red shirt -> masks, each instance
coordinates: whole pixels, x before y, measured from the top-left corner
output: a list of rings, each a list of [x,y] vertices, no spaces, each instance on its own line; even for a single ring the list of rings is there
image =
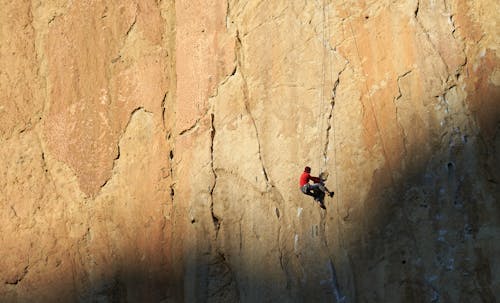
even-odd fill
[[[311,176],[309,173],[305,172],[303,172],[300,177],[300,181],[299,182],[300,187],[302,187],[310,181],[308,180],[311,180],[316,183],[320,182],[320,179],[316,177]]]

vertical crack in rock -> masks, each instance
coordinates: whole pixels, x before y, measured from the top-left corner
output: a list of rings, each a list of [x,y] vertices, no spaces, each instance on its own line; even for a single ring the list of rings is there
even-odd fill
[[[278,207],[275,208],[278,222],[277,241],[279,256],[279,258],[280,266],[285,275],[285,276],[289,277],[288,276],[285,269],[284,260],[284,256],[282,244],[281,240],[282,236],[282,227],[280,223],[281,217],[281,215],[279,215],[279,206],[286,204],[285,200],[281,194],[277,189],[277,188],[273,187],[273,192],[275,193],[273,196],[273,201],[274,201],[278,200]]]
[[[136,108],[130,113],[129,118],[126,125],[125,126],[117,141],[117,152],[115,157],[113,160],[113,164],[110,171],[114,172],[116,164],[116,162],[120,157],[120,145],[119,145],[125,133],[131,122],[134,115],[135,114],[140,110],[145,110],[143,111],[150,113],[147,111],[141,106]],[[110,181],[114,174],[113,172],[103,183],[100,187],[100,190],[106,186],[109,181]],[[98,192],[94,195],[96,196],[100,193]]]
[[[462,50],[464,61],[454,72],[450,71],[450,66],[448,66],[445,59],[434,42],[432,40],[428,30],[424,26],[420,20],[419,16],[420,0],[417,0],[416,8],[414,12],[414,16],[417,23],[425,35],[430,44],[446,68],[446,70],[448,73],[448,82],[453,74],[456,78],[452,81],[457,80],[466,64],[467,63],[466,46],[456,35],[456,27],[454,19],[454,14],[451,12],[448,17],[449,18],[449,22],[451,26],[451,36],[458,42],[463,45]],[[449,8],[444,0],[445,9],[447,10]]]
[[[229,2],[231,1],[227,1],[226,12],[225,17],[226,15],[225,22],[226,29],[229,29],[229,25],[230,11],[230,4]]]
[[[457,129],[459,129],[459,124],[454,122],[457,114],[456,111],[454,114],[454,109],[450,108],[450,104],[449,104],[447,95],[451,92],[451,90],[458,88],[456,84],[453,84],[448,87],[440,94],[434,97],[438,99],[438,103],[442,104],[445,108],[446,117],[445,115],[445,117],[443,126],[448,126],[451,130],[451,134],[448,135],[453,136]]]
[[[284,248],[282,246],[282,226],[278,218],[278,234],[277,239],[278,241],[277,246],[278,244],[279,261],[281,270],[286,278],[286,284],[287,284],[285,288],[288,289],[291,283],[290,279],[292,279],[288,273],[286,269]]]
[[[53,187],[54,192],[56,196],[57,197],[61,196],[60,195],[57,189],[58,189],[57,185],[55,180],[56,180],[51,171],[47,162],[47,159],[45,155],[45,151],[42,138],[40,134],[35,129],[36,137],[37,137],[39,146],[41,151],[42,167],[43,170]]]
[[[451,34],[454,39],[459,43],[462,44],[462,51],[464,60],[462,64],[456,69],[454,73],[455,79],[453,79],[454,81],[458,80],[462,72],[468,61],[467,56],[466,45],[462,39],[459,39],[456,34],[456,27],[454,17],[455,15],[451,12],[449,18],[449,22],[451,25]]]
[[[281,269],[285,274],[287,276],[285,268],[283,261],[283,251],[280,243],[281,233],[281,224],[279,224],[278,231],[278,242],[279,256],[279,260]]]
[[[288,289],[291,284],[293,284],[292,279],[286,268],[286,234],[284,235],[282,224],[282,219],[286,216],[280,213],[279,209],[284,205],[286,205],[286,202],[283,196],[276,187],[272,186],[268,194],[269,194],[272,201],[276,203],[275,206],[276,215],[277,223],[276,221],[277,227],[277,243],[276,243],[278,251],[278,259],[282,273],[286,279],[286,284],[285,288]],[[240,230],[241,228],[241,222],[240,224]],[[241,237],[241,231],[240,234]]]
[[[174,203],[175,199],[175,183],[171,183],[173,184],[170,184],[169,189],[170,187],[170,194],[171,202]]]
[[[333,85],[331,98],[329,115],[327,119],[326,137],[325,144],[323,150],[323,157],[325,165],[326,167],[327,159],[328,149],[330,141],[330,130],[335,126],[332,126],[332,122],[335,103],[335,101],[337,89],[340,83],[340,78],[342,73],[346,70],[347,66],[347,62],[342,69],[338,72],[336,81]]]
[[[454,20],[454,15],[452,14],[450,14],[449,19],[449,21],[452,27],[452,29],[451,33],[454,38],[457,39],[456,35],[455,37],[456,28]]]
[[[165,115],[166,113],[166,101],[168,93],[167,91],[164,95],[164,96],[161,103],[162,122],[162,125],[165,130],[166,127]]]
[[[174,153],[173,149],[170,149],[168,158],[169,166],[169,171],[172,181],[174,178],[174,162],[175,164],[174,157]],[[171,200],[172,204],[174,202],[175,194],[175,182],[171,182],[170,187],[169,185],[170,191],[170,193],[169,193]],[[169,132],[166,137],[168,142],[171,138],[171,133]]]
[[[415,19],[418,19],[418,15],[420,6],[420,0],[417,0],[416,7],[414,11],[414,15]]]
[[[224,253],[218,253],[214,258],[214,260],[209,264],[207,284],[207,295],[206,302],[239,302],[240,300],[239,288],[238,288],[234,273],[225,257]]]
[[[332,251],[329,247],[326,234],[326,214],[321,212],[320,223],[319,222],[320,230],[320,238],[324,246],[328,256],[328,266],[330,273],[330,279],[327,280],[331,288],[331,293],[335,296],[336,302],[343,302],[345,296],[343,296],[340,290],[340,286],[339,286],[336,272],[332,257],[330,253]]]
[[[396,112],[396,120],[402,134],[403,140],[403,158],[406,158],[406,155],[408,155],[408,151],[407,146],[408,145],[407,140],[408,142],[407,134],[403,126],[399,120],[398,109],[398,103],[397,101],[402,98],[403,94],[402,93],[400,84],[400,80],[412,73],[412,69],[403,74],[399,76],[398,76],[396,81],[398,90],[398,95],[393,98],[393,101]]]
[[[446,62],[446,61],[442,55],[439,51],[438,47],[436,46],[432,40],[428,31],[424,26],[420,20],[419,16],[419,10],[420,4],[419,0],[417,2],[417,7],[414,13],[415,20],[416,20],[418,25],[421,29],[423,33],[424,33],[427,40],[430,44],[435,52],[438,56],[446,68],[446,69],[449,73],[449,68]]]
[[[37,76],[40,80],[40,94],[43,100],[40,115],[38,122],[42,122],[42,117],[46,117],[50,107],[50,100],[48,90],[48,80],[46,63],[48,59],[46,53],[46,49],[40,41],[45,31],[48,31],[50,23],[54,21],[59,15],[53,15],[47,23],[46,27],[40,28],[33,23],[32,25],[36,34],[34,41],[34,44],[37,61],[39,68],[37,68]],[[31,5],[30,12],[33,17],[35,14],[34,5]]]
[[[335,267],[333,262],[331,258],[329,258],[329,263],[330,279],[329,279],[331,290],[335,297],[337,303],[338,302],[344,302],[345,298],[345,296],[341,293],[339,284],[338,283],[337,275]]]
[[[214,257],[214,261],[208,266],[207,295],[207,302],[218,302],[228,300],[232,302],[236,302],[240,300],[240,295],[238,289],[236,280],[233,272],[223,253],[218,251],[217,246],[217,241],[219,233],[221,221],[223,221],[214,213],[214,193],[218,180],[218,176],[214,164],[215,159],[214,152],[216,131],[215,124],[215,114],[212,106],[210,117],[210,168],[213,175],[213,183],[210,189],[210,212],[215,232],[215,239],[212,239],[212,246],[213,248],[211,253]],[[241,236],[241,219],[240,221],[240,238]],[[241,238],[240,240],[240,247],[241,245]]]
[[[196,128],[200,120],[205,116],[211,111],[210,116],[210,134],[211,138],[210,145],[210,165],[212,173],[214,177],[214,181],[210,189],[210,210],[215,230],[215,239],[217,240],[219,229],[220,229],[221,219],[215,215],[213,208],[214,208],[214,198],[213,196],[215,188],[217,184],[218,176],[216,170],[214,166],[214,141],[216,133],[215,124],[215,116],[213,107],[213,103],[211,109],[209,108],[205,114],[201,117],[195,121],[194,125],[180,133],[181,135]],[[224,79],[220,83],[215,89],[214,94],[208,97],[209,99],[217,97],[219,92],[219,88],[224,85],[228,82],[230,78],[234,76],[236,72],[236,65],[231,73]]]
[[[241,223],[243,219],[243,218],[241,215],[238,221],[239,227],[239,234],[238,232],[239,238],[239,253],[243,252],[242,251],[243,240],[242,231],[242,223]]]
[[[452,89],[456,87],[456,85],[451,85],[451,86],[445,89],[440,95],[436,96],[438,98],[443,102],[446,108],[446,114],[450,116],[447,117],[447,118],[449,117],[449,120],[453,120],[453,115],[449,115],[450,114],[450,104],[449,104],[447,99],[446,96],[450,91]]]
[[[245,110],[249,116],[252,122],[255,131],[258,147],[258,154],[262,169],[262,172],[264,176],[268,189],[272,186],[269,179],[268,174],[265,167],[262,156],[262,149],[259,136],[258,128],[254,117],[253,116],[249,107],[249,93],[248,84],[245,76],[242,69],[243,52],[242,47],[242,42],[239,35],[239,31],[236,31],[236,53],[237,67],[240,71],[241,75],[244,85],[243,90]]]
[[[215,230],[215,239],[217,239],[220,226],[220,220],[215,214],[213,209],[214,207],[214,196],[213,198],[215,188],[217,184],[217,180],[218,178],[217,173],[214,167],[214,140],[216,133],[214,122],[214,113],[211,113],[211,125],[210,134],[211,138],[210,145],[210,165],[212,173],[214,177],[213,183],[210,190],[210,209],[211,215]]]

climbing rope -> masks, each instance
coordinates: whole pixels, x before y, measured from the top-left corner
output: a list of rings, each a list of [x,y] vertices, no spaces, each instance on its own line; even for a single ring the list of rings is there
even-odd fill
[[[335,111],[333,108],[336,96],[333,93],[335,92],[333,91],[335,84],[333,83],[334,75],[334,71],[333,66],[332,57],[330,54],[329,57],[330,78],[330,82],[332,85],[332,97],[331,95],[332,109],[331,116],[332,122],[331,126],[333,137],[334,166],[335,182],[335,188],[336,196],[338,203],[339,207],[337,209],[337,213],[339,213],[339,210],[341,202],[339,186],[339,180],[338,182],[339,176],[338,172],[337,151],[337,145],[336,130],[335,121],[336,123]],[[323,152],[324,163],[326,167],[328,149]],[[327,34],[329,40],[330,38],[330,28],[328,25],[327,30]],[[323,12],[325,16],[325,1],[323,0]],[[329,12],[327,12],[326,15],[327,20],[329,20]],[[324,39],[324,48],[326,49],[327,45]],[[340,77],[340,74],[337,76]]]
[[[336,124],[335,126],[336,121],[335,110],[333,110],[332,115],[332,125],[334,157],[335,186],[335,195],[337,203],[335,203],[337,216],[340,219],[337,219],[337,230],[339,238],[341,244],[340,247],[345,247],[344,234],[341,227],[341,219],[340,221],[341,215],[340,210],[342,203],[342,192],[339,186],[339,179],[337,155],[337,147]],[[336,96],[336,91],[334,96],[334,91],[333,90],[335,86],[333,83],[333,74],[334,72],[332,67],[331,69],[330,76],[331,82],[333,86],[332,89],[332,98],[331,102],[335,102]],[[336,81],[340,81],[340,73],[338,73]],[[334,48],[334,55],[336,50]],[[331,62],[329,66],[332,66]],[[332,59],[330,55],[330,60]]]
[[[319,147],[320,149],[320,153],[318,163],[319,172],[322,172],[323,167],[322,163],[322,157],[324,158],[323,147],[323,133],[322,135],[323,127],[323,115],[324,99],[325,93],[326,71],[325,63],[326,51],[326,33],[325,28],[326,20],[325,22],[326,17],[325,12],[325,0],[323,0],[322,5],[322,45],[323,49],[322,64],[322,76],[320,96],[320,106],[319,110],[320,128],[320,143]],[[324,164],[326,165],[326,160],[327,159],[323,159]]]
[[[326,141],[327,133],[323,136],[324,122],[323,111],[325,106],[324,104],[325,100],[326,78],[327,68],[331,69],[330,70],[330,82],[328,83],[333,83],[333,78],[332,57],[329,53],[328,47],[330,43],[326,40],[330,38],[330,30],[327,24],[329,21],[329,15],[326,9],[326,1],[324,0],[322,2],[322,46],[323,50],[322,63],[322,72],[320,96],[319,107],[319,117],[320,121],[319,130],[320,141],[319,148],[320,149],[319,154],[318,163],[319,173],[323,173],[323,169],[327,167],[327,155],[328,151],[324,145],[327,143],[322,141],[324,136]],[[334,136],[334,146],[335,144],[335,129],[334,125],[330,125],[329,127],[333,128]],[[331,114],[328,118],[329,119],[333,117],[333,108]],[[335,166],[335,172],[337,175],[336,168],[336,163]],[[328,55],[328,63],[326,58]]]
[[[332,125],[331,125],[333,136],[334,161],[335,183],[335,191],[337,192],[336,197],[339,202],[338,205],[341,202],[339,194],[338,177],[337,151],[336,129],[335,124],[336,120],[335,113],[336,111],[332,109]],[[333,108],[336,96],[337,95],[333,95],[334,91],[333,91],[335,84],[333,84],[333,77],[334,79],[333,73],[334,73],[333,69],[332,56],[329,56],[330,76],[330,83],[332,83],[332,94],[331,98],[332,106]],[[328,37],[330,37],[330,27],[328,27]],[[340,78],[340,74],[336,77]],[[326,160],[325,158],[325,162],[326,164]]]
[[[322,42],[323,46],[322,73],[322,85],[321,89],[320,110],[320,147],[319,166],[319,172],[322,172],[327,165],[327,157],[328,151],[323,144],[323,134],[321,133],[323,129],[323,111],[325,99],[326,70],[326,66],[327,60],[325,59],[328,53],[328,67],[330,70],[330,79],[329,83],[332,84],[332,94],[330,102],[333,107],[334,100],[335,96],[333,96],[333,68],[332,57],[329,53],[328,49],[329,47],[330,31],[330,27],[328,26],[329,20],[329,13],[326,9],[326,4],[325,0],[323,0],[322,5],[323,20],[322,25]],[[335,133],[335,126],[334,111],[332,107],[328,119],[332,119],[333,123],[328,127],[332,128],[334,139],[334,149],[336,148]],[[335,174],[337,174],[336,157],[336,151],[334,155],[335,159]],[[325,134],[325,140],[327,135]]]
[[[338,195],[339,189],[338,183],[337,148],[336,132],[335,121],[336,123],[334,105],[335,100],[334,89],[337,83],[334,83],[332,55],[330,53],[330,27],[325,28],[329,22],[329,11],[326,11],[326,7],[325,0],[323,0],[323,49],[324,53],[323,57],[321,107],[320,111],[321,125],[321,130],[323,130],[323,123],[322,110],[324,106],[326,74],[326,63],[328,63],[328,67],[330,70],[330,82],[331,86],[330,113],[327,118],[332,122],[327,126],[332,129],[333,137],[334,161],[335,183],[335,191],[337,191],[337,214],[340,214],[340,199]],[[338,283],[336,271],[333,263],[332,256],[329,256],[329,266],[331,277],[331,292],[335,297],[335,302],[344,302],[346,297],[342,293]],[[326,169],[327,165],[327,158],[329,145],[327,141],[324,147],[322,142],[323,136],[321,136],[321,146],[319,170],[321,174],[323,171],[323,167],[321,164],[321,157],[323,157],[323,163]],[[344,246],[344,238],[340,226],[340,220],[337,220],[338,233],[343,248]],[[323,233],[326,233],[325,223],[325,218],[326,214],[322,213],[321,221]],[[324,244],[330,252],[330,250],[325,234],[324,239]],[[326,129],[325,140],[328,140],[328,133],[329,129]],[[328,52],[328,62],[325,58],[325,53]],[[333,49],[333,55],[335,55],[335,49]],[[325,33],[327,35],[328,41],[325,37]],[[340,78],[340,72],[338,76]]]

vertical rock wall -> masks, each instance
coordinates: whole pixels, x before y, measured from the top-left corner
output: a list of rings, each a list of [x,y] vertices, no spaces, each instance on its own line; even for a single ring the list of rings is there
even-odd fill
[[[498,3],[494,1],[302,1],[165,1],[138,0],[121,3],[60,1],[0,1],[2,22],[0,33],[0,153],[3,168],[0,173],[0,252],[0,302],[277,302],[495,302],[500,292],[499,244],[500,95]],[[327,186],[336,193],[323,210],[298,190],[298,177],[305,165],[312,166],[314,175],[325,169],[331,173]]]
[[[168,158],[169,146],[166,140],[165,108],[173,82],[173,27],[175,13],[173,3],[150,1],[130,1],[125,4],[110,4],[100,1],[2,1],[1,51],[0,152],[2,160],[0,202],[1,217],[0,302],[159,302],[167,296],[166,288],[169,278],[169,251],[171,242],[168,226],[171,203],[170,192],[171,176]]]
[[[178,258],[183,258],[184,300],[243,301],[341,301],[343,295],[350,302],[493,302],[498,291],[498,247],[485,243],[498,238],[498,192],[495,169],[497,157],[498,105],[498,31],[494,26],[499,18],[486,13],[498,5],[485,2],[472,4],[444,1],[406,1],[395,4],[387,1],[332,3],[328,1],[275,1],[268,3],[257,1],[228,1],[224,16],[213,4],[195,4],[196,9],[176,11],[178,28],[193,27],[188,40],[183,30],[178,30],[176,50],[182,50],[182,60],[177,60],[177,103],[183,107],[198,106],[202,108],[178,134],[175,153],[177,177],[175,201],[183,202],[182,230],[195,237],[185,241]],[[328,185],[338,193],[323,212],[297,189],[298,175],[306,164],[332,173]],[[184,79],[197,79],[191,87],[206,87],[205,91],[192,90],[184,100]],[[183,47],[187,44],[189,49],[207,48],[203,55],[193,51],[186,55]],[[198,9],[204,12],[201,18],[186,18]],[[234,42],[219,51],[230,36]],[[203,30],[223,21],[225,26]],[[184,118],[175,119],[181,125]]]

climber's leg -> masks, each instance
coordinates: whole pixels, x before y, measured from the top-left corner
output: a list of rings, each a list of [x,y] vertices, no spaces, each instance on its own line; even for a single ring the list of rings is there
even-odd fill
[[[302,188],[301,186],[301,190],[304,194],[315,197],[315,193],[311,190],[310,186],[312,185],[309,184],[305,184]]]
[[[327,187],[324,184],[320,183],[319,183],[320,184],[319,188],[320,188],[322,192],[327,194],[331,197],[333,197],[334,193],[333,191],[329,191]]]

